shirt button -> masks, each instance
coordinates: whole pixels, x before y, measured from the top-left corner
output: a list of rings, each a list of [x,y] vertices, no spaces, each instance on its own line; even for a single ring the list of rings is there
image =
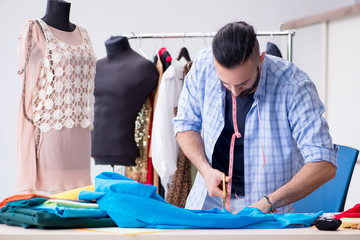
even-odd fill
[[[220,118],[220,121],[223,122],[223,118]]]
[[[210,140],[210,143],[213,143],[213,140]]]

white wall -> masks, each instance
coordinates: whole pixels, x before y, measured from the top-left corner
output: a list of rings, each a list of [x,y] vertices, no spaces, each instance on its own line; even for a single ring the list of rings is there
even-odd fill
[[[71,20],[87,29],[91,37],[96,54],[100,58],[105,56],[104,41],[112,35],[119,35],[123,33],[180,32],[203,31],[215,31],[225,24],[231,21],[244,20],[254,25],[258,31],[269,30],[278,30],[280,23],[290,20],[349,5],[355,2],[351,0],[338,1],[334,0],[277,0],[271,1],[267,0],[251,1],[225,0],[221,1],[201,0],[181,0],[177,1],[161,0],[124,1],[112,0],[99,1],[91,0],[73,0],[71,10]],[[0,200],[14,193],[16,169],[16,123],[21,89],[20,78],[16,75],[17,67],[16,47],[19,28],[30,18],[40,18],[44,15],[47,0],[33,0],[29,1],[23,0],[0,0],[0,24],[1,28],[0,47],[0,68],[1,72],[0,103],[0,151],[1,155],[0,164]],[[188,39],[184,42],[192,56],[203,47],[211,44],[210,40],[206,40],[206,45],[202,39]],[[152,55],[156,48],[162,47],[162,40],[142,40],[142,48],[148,56]],[[165,44],[173,55],[177,55],[179,49],[183,44],[182,40],[166,40]],[[93,171],[93,175],[105,169],[96,167]]]
[[[293,49],[294,56],[293,61],[298,67],[307,73],[314,82],[319,92],[320,97],[321,96],[320,92],[323,88],[321,78],[322,80],[323,75],[321,67],[322,63],[322,56],[323,52],[322,45],[322,24],[317,24],[297,29],[296,28],[296,33],[293,42],[294,42]],[[308,60],[311,59],[311,61]]]
[[[326,37],[326,32],[324,29],[324,23],[320,23],[300,28],[296,30],[296,36],[294,39],[294,63],[308,73],[317,86],[319,94],[322,100],[326,105],[326,117],[334,143],[360,149],[360,143],[359,139],[360,131],[360,109],[358,106],[359,98],[360,80],[358,70],[360,66],[359,56],[360,54],[360,30],[360,16],[356,16],[340,20],[329,22],[327,38],[328,43],[327,54],[324,44]],[[360,201],[360,193],[358,186],[360,182],[360,163],[358,159],[355,167],[345,205],[345,209],[351,208]],[[328,63],[327,68],[323,67],[327,58]],[[322,79],[327,76],[326,84]]]
[[[360,54],[360,15],[342,20],[329,22],[329,40],[328,85],[328,112],[327,117],[329,125],[334,141],[340,144],[360,149],[360,110],[359,103],[360,79],[359,74],[360,62],[359,58]],[[345,207],[345,209],[351,207],[360,202],[360,193],[359,189],[360,177],[360,162],[358,159],[353,175]]]
[[[360,80],[359,74],[360,62],[359,58],[360,54],[360,16],[359,16],[329,23],[329,51],[328,84],[328,122],[332,132],[333,138],[342,144],[351,146],[360,149],[360,111],[359,102]]]

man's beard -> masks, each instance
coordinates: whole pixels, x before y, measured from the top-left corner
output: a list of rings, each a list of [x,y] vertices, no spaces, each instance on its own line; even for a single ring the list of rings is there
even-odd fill
[[[257,66],[257,71],[258,73],[256,79],[256,80],[251,88],[241,92],[238,96],[239,97],[243,97],[251,93],[255,92],[259,82],[260,76],[259,66],[258,68]]]

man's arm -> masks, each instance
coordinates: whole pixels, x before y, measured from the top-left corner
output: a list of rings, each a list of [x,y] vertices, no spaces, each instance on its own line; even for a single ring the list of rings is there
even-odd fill
[[[208,191],[210,196],[214,196],[221,197],[223,196],[223,192],[219,187],[221,184],[223,177],[223,173],[216,169],[212,168],[212,167],[207,160],[204,148],[204,143],[201,137],[199,132],[195,131],[187,131],[185,132],[178,132],[176,136],[178,142],[181,148],[185,154],[194,165],[200,173],[204,179],[206,183]],[[226,180],[227,183],[230,179],[228,176]]]
[[[312,162],[305,164],[295,176],[287,183],[272,193],[268,195],[270,201],[275,209],[292,203],[297,201],[305,197],[311,193],[325,183],[335,177],[336,173],[336,167],[331,163],[327,161],[321,161],[319,162]],[[268,213],[270,209],[265,198],[263,198],[250,206],[259,209],[264,212]]]

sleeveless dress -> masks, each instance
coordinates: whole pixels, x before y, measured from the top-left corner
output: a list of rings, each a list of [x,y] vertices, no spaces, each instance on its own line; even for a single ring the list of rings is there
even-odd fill
[[[94,107],[94,79],[96,67],[96,58],[87,31],[78,25],[73,32],[65,32],[51,27],[41,20],[31,20],[22,27],[18,40],[18,62],[20,70],[18,72],[23,80],[22,98],[20,104],[18,118],[17,149],[17,178],[16,191],[22,193],[29,192],[43,194],[51,194],[91,184],[90,169],[91,138],[89,132],[93,129]]]

